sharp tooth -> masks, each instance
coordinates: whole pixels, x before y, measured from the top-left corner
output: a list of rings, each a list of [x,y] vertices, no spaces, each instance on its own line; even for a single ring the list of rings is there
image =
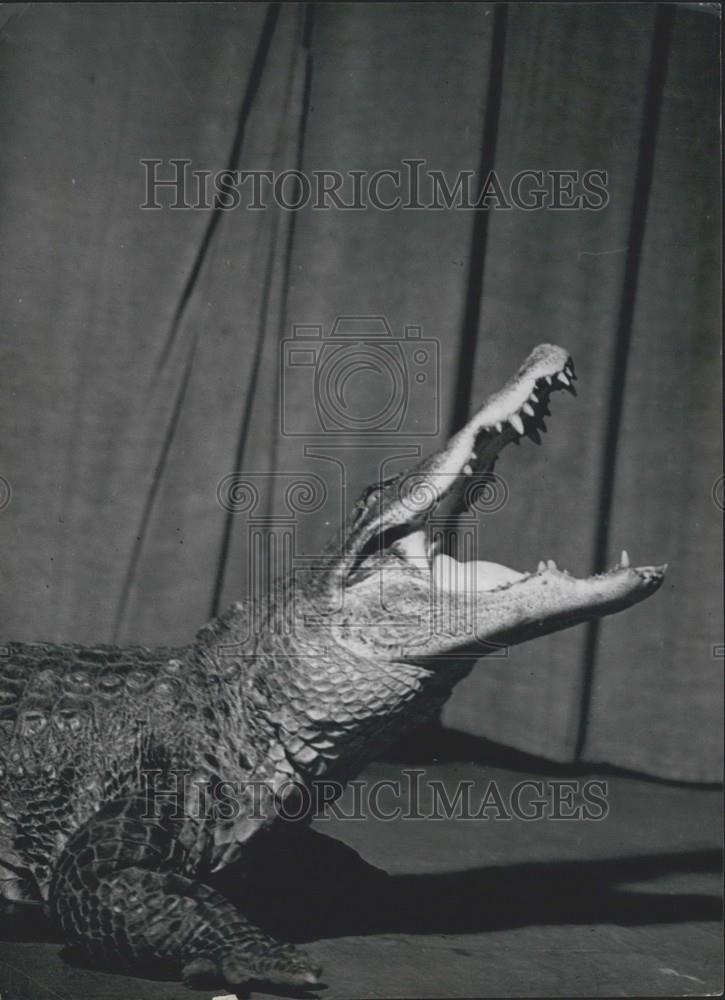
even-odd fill
[[[514,428],[519,434],[524,435],[524,427],[523,422],[519,414],[514,414],[508,418],[508,421]]]
[[[540,560],[538,564],[537,571],[538,572],[542,572],[546,570],[547,568],[547,563],[542,560]]]
[[[553,381],[553,377],[549,375],[545,376],[545,378],[548,385],[551,385]]]
[[[537,445],[541,445],[542,441],[541,437],[538,431],[535,427],[530,427],[527,433],[528,437]]]
[[[620,566],[623,568],[629,568],[630,564],[630,560],[628,554],[626,550],[622,550],[620,558]]]
[[[548,560],[547,561],[547,568],[550,570],[555,571],[557,570],[557,566],[554,560],[550,559]]]
[[[566,386],[570,386],[570,380],[568,376],[562,371],[557,373],[557,379]]]
[[[470,464],[466,464],[463,468],[463,472],[467,475],[471,475],[473,470]]]
[[[497,432],[501,432],[502,430],[502,422],[498,422],[494,425]]]
[[[522,409],[523,412],[530,416],[535,416],[535,411],[533,407],[527,402],[523,404]]]
[[[536,393],[536,391],[532,391],[528,398],[534,403],[538,402],[538,397]]]
[[[470,460],[472,461],[476,461],[477,457],[476,453],[475,452],[471,452],[469,456]]]

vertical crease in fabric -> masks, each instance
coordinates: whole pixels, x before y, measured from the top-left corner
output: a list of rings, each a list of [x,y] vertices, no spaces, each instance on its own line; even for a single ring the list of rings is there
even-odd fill
[[[605,569],[609,545],[609,529],[616,479],[617,456],[624,404],[627,371],[632,335],[638,281],[649,199],[652,183],[660,113],[664,92],[674,16],[673,6],[659,3],[656,11],[642,121],[621,295],[614,341],[611,388],[607,408],[607,420],[600,478],[601,488],[598,507],[592,573],[600,573]],[[585,745],[592,705],[594,673],[600,630],[599,619],[588,624],[584,657],[579,719],[574,759],[581,760]]]
[[[452,415],[450,429],[451,433],[461,427],[469,416],[485,274],[489,214],[486,208],[474,209],[465,294],[465,299]],[[489,75],[478,172],[480,199],[487,178],[494,167],[502,101],[507,22],[507,4],[496,4],[494,10]]]
[[[278,208],[274,216],[262,287],[257,336],[247,392],[245,397],[232,469],[235,474],[241,473],[252,423],[252,417],[271,305],[271,299],[279,239],[281,214]],[[213,618],[219,614],[231,547],[235,514],[232,510],[227,510],[225,514],[216,573],[211,595],[210,614]],[[276,159],[282,154],[286,135],[285,124],[289,117],[297,60],[297,50],[295,47],[291,61],[281,116],[279,138]],[[287,269],[290,244],[288,237],[283,268]],[[282,300],[286,294],[286,269],[283,275]],[[298,129],[304,130],[305,124],[304,109]],[[288,235],[293,226],[294,212],[288,222]],[[273,404],[276,414],[276,398]],[[307,76],[305,82],[305,95],[307,84]]]
[[[142,512],[122,586],[112,632],[112,642],[117,641],[124,622],[138,566],[168,458],[179,422],[191,375],[199,334],[198,329],[194,334],[180,384],[176,396]],[[272,4],[267,10],[243,96],[229,158],[230,170],[239,161],[249,116],[258,91],[271,46],[279,15],[279,4]],[[166,343],[155,371],[154,382],[165,365],[200,274],[221,215],[221,208],[217,201],[175,311]]]

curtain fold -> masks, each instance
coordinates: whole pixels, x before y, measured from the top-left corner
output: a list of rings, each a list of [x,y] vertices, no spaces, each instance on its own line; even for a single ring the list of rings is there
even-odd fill
[[[456,420],[505,379],[539,341],[561,343],[575,355],[580,398],[556,397],[544,447],[508,448],[497,469],[507,486],[507,501],[477,523],[479,555],[527,570],[549,557],[581,576],[595,570],[603,536],[612,562],[626,546],[635,561],[671,561],[670,575],[658,597],[589,631],[577,628],[481,661],[444,708],[445,724],[559,761],[603,761],[674,779],[714,782],[721,776],[721,510],[714,487],[719,471],[717,18],[679,5],[666,51],[666,74],[652,85],[658,18],[655,5],[289,4],[11,5],[0,28],[0,188],[2,443],[0,470],[13,495],[0,514],[0,633],[7,639],[181,643],[225,603],[253,592],[249,546],[290,530],[295,555],[314,557],[362,486],[407,466],[448,437]],[[606,171],[609,201],[601,211],[490,209],[485,219],[466,209],[332,209],[199,210],[145,209],[147,159],[167,178],[172,159],[189,159],[194,170],[355,171],[437,170],[448,180],[492,166],[505,187],[519,171]],[[387,414],[392,391],[402,393],[395,417],[366,428],[333,415],[313,377],[329,359],[316,335],[353,329],[365,357],[391,362],[363,376],[357,402]],[[636,180],[650,157],[651,172],[641,251],[633,262],[631,227]],[[632,285],[634,296],[625,371],[619,370],[622,303]],[[227,491],[236,482],[253,485],[258,498],[252,514]],[[610,449],[613,388],[622,379],[619,431]],[[661,87],[656,123],[646,102],[649,85]],[[316,358],[312,367],[291,363],[300,345]],[[383,201],[394,195],[389,176],[377,189]],[[602,495],[609,495],[606,532],[602,534]]]

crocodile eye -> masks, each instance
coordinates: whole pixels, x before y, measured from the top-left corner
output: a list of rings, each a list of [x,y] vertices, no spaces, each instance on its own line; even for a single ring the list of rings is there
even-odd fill
[[[389,487],[400,480],[402,474],[396,474],[364,489],[355,504],[353,521],[352,524],[353,528],[357,528],[366,513],[377,506]]]
[[[366,489],[361,499],[366,506],[369,507],[376,503],[382,491],[381,485],[376,485]]]
[[[381,491],[380,485],[376,484],[365,489],[361,494],[355,504],[354,523],[357,526],[363,514],[374,505]]]
[[[381,494],[383,494],[388,487],[397,482],[400,478],[400,474],[396,474],[369,487],[363,492],[359,501],[369,507],[378,500]]]

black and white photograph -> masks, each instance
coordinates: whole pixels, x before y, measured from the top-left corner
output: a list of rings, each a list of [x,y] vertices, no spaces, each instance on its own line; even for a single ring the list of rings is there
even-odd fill
[[[361,1000],[723,996],[723,383],[722,379],[721,4],[705,2],[138,2],[0,3],[0,1000]]]

